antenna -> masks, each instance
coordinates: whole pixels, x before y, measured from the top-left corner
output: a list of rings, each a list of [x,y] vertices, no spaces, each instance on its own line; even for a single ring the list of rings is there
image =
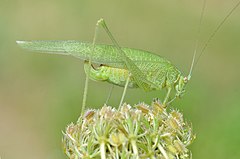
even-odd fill
[[[205,9],[206,7],[206,0],[203,1],[203,6],[201,12],[201,14],[198,27],[197,36],[195,43],[195,47],[193,56],[191,65],[189,73],[187,79],[189,80],[191,79],[191,75],[193,70],[196,54],[199,46],[199,40],[201,28],[203,18]]]
[[[192,72],[198,63],[200,58],[208,46],[209,44],[213,39],[216,34],[227,20],[234,11],[239,7],[240,3],[240,1],[237,2],[237,3],[228,13],[223,19],[217,26],[215,30],[213,32],[209,37],[203,47],[196,61],[196,63],[195,60],[196,52],[197,52],[198,42],[199,40],[196,41],[196,45],[197,45],[195,49],[192,62],[190,70],[188,77],[189,80],[191,77]],[[200,23],[201,24],[203,13],[202,13]],[[200,28],[198,33],[199,35],[200,30]],[[205,5],[205,3],[204,1],[204,7]],[[205,7],[203,9],[202,11],[203,11]],[[195,64],[194,66],[194,61],[195,63]]]

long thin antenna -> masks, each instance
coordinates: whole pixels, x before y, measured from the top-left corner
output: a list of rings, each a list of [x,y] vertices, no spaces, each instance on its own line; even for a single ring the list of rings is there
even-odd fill
[[[190,70],[191,73],[193,69],[194,69],[197,64],[198,63],[200,58],[206,49],[209,44],[212,40],[213,38],[220,29],[222,26],[227,20],[234,11],[239,7],[240,3],[240,1],[237,2],[237,3],[228,13],[218,25],[214,31],[209,37],[202,49],[196,61],[195,66],[193,66],[194,68],[191,68],[191,72]]]
[[[188,78],[189,81],[191,78],[191,76],[193,69],[195,61],[195,59],[199,45],[199,41],[201,28],[202,23],[205,9],[206,7],[206,0],[203,1],[203,6],[201,12],[201,14],[198,27],[197,37],[195,43],[195,47],[193,56],[191,65],[189,73],[187,78]]]

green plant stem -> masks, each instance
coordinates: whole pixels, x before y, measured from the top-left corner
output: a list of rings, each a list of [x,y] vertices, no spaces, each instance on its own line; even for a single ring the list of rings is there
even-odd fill
[[[105,147],[105,143],[103,142],[102,141],[100,145],[101,159],[106,159],[106,155],[105,150],[106,152]]]
[[[169,158],[165,150],[160,143],[159,145],[158,143],[158,146],[161,152],[165,158],[165,159],[169,159]]]
[[[136,140],[132,140],[131,143],[133,149],[133,153],[134,153],[137,159],[139,158],[138,154],[138,150],[136,142]]]

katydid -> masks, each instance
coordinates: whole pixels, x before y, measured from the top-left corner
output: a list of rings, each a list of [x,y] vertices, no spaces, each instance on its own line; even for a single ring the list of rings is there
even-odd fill
[[[93,80],[100,81],[105,81],[125,88],[120,104],[121,106],[127,88],[141,88],[146,91],[168,89],[162,104],[166,105],[174,100],[175,98],[180,97],[184,94],[186,85],[191,78],[191,74],[193,69],[196,52],[195,50],[189,74],[185,77],[178,68],[165,58],[150,52],[132,48],[120,47],[112,35],[104,20],[100,19],[97,23],[93,43],[67,40],[68,41],[16,41],[23,48],[33,51],[55,54],[69,55],[84,60],[84,66],[86,74],[87,74],[83,107],[84,110],[85,104],[88,80],[88,77]],[[102,26],[107,33],[114,45],[95,44],[98,26]],[[212,39],[216,33],[236,8],[240,5],[240,0],[230,11],[217,27],[207,41],[199,56],[200,57],[205,50],[208,44]],[[168,100],[173,89],[175,90],[175,94],[172,100]],[[100,65],[98,67],[94,67],[92,63]]]
[[[94,80],[101,81],[106,81],[115,85],[122,86],[124,87],[128,77],[130,76],[128,87],[131,88],[135,88],[140,87],[147,91],[163,89],[165,87],[167,87],[169,94],[173,84],[179,85],[177,91],[177,96],[181,95],[183,90],[184,81],[188,80],[181,76],[181,72],[173,65],[166,59],[158,55],[145,51],[135,49],[127,48],[120,48],[126,55],[129,61],[134,64],[137,69],[131,67],[133,65],[127,66],[120,55],[116,46],[112,45],[102,45],[100,44],[96,45],[94,50],[92,53],[92,44],[76,41],[16,41],[21,47],[36,51],[48,53],[55,53],[59,54],[70,55],[85,60],[84,67],[87,74],[89,70],[89,77]],[[90,58],[91,54],[91,62],[97,64],[101,65],[95,69],[92,65],[89,69],[88,62]],[[139,72],[144,75],[144,79],[135,78],[139,76]],[[128,71],[132,69],[132,72]],[[136,70],[136,77],[135,75]]]

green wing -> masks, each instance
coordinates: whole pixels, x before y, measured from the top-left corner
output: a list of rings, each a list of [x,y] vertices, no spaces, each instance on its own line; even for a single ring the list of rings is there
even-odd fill
[[[83,60],[87,60],[91,57],[92,62],[102,64],[106,64],[113,67],[123,68],[127,69],[131,72],[132,76],[141,89],[142,88],[147,91],[150,90],[150,86],[157,87],[157,85],[147,79],[146,76],[139,68],[135,63],[140,61],[143,62],[142,60],[146,59],[150,62],[160,62],[155,59],[162,59],[159,56],[143,51],[135,49],[125,48],[118,48],[114,46],[110,45],[96,45],[94,53],[92,50],[92,43],[86,43],[79,41],[65,40],[67,41],[57,41],[51,40],[49,41],[41,40],[39,41],[17,41],[17,44],[21,46],[22,48],[43,53],[70,55],[79,58]],[[138,55],[145,55],[145,57],[140,60]],[[153,58],[150,56],[155,56],[159,58]]]

